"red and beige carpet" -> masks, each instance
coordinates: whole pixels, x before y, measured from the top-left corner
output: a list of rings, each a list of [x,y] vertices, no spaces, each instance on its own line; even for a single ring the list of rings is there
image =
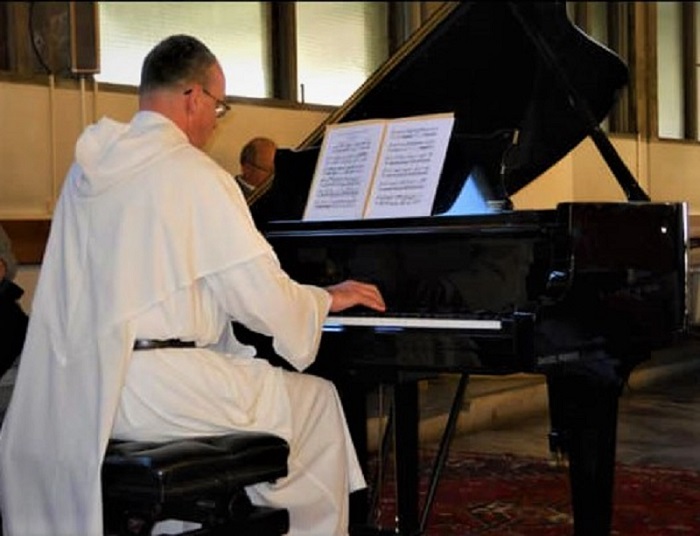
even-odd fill
[[[513,456],[464,453],[451,453],[438,488],[424,536],[465,536],[470,535],[509,536],[569,536],[573,533],[567,468],[550,464],[548,460]],[[683,536],[700,535],[700,476],[698,472],[668,468],[617,465],[612,536]],[[395,509],[394,493],[390,485],[384,485],[376,519],[381,527],[392,528]],[[421,502],[425,496],[433,453],[422,453],[421,458]]]

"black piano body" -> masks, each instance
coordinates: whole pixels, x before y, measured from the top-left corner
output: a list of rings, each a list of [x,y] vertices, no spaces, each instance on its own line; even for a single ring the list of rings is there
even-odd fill
[[[609,530],[618,397],[629,372],[655,349],[671,346],[683,331],[685,322],[685,208],[683,204],[646,203],[562,203],[555,209],[445,218],[338,222],[331,226],[321,222],[278,222],[266,233],[288,273],[298,281],[326,286],[350,278],[377,283],[390,307],[382,316],[366,310],[349,311],[328,317],[316,365],[310,371],[336,381],[358,446],[366,444],[364,393],[378,383],[394,386],[396,441],[402,446],[396,464],[400,476],[401,533],[412,534],[418,522],[415,483],[417,440],[417,381],[430,373],[499,374],[530,372],[546,374],[549,388],[552,450],[568,454],[573,486],[577,534],[602,534]]]
[[[614,53],[590,39],[568,21],[563,2],[449,2],[442,8],[325,123],[454,111],[455,122],[431,217],[353,221],[301,221],[325,125],[321,125],[295,150],[278,150],[274,187],[250,209],[287,272],[299,282],[326,286],[348,278],[374,282],[381,288],[390,309],[382,316],[358,309],[328,318],[314,372],[333,379],[338,385],[361,459],[367,436],[363,386],[385,383],[393,385],[395,435],[402,448],[396,450],[398,532],[417,535],[425,529],[426,507],[419,521],[417,491],[417,380],[435,373],[481,374],[540,373],[546,375],[550,399],[551,447],[569,456],[575,535],[609,535],[611,525],[618,397],[629,372],[654,350],[672,345],[686,330],[687,210],[684,203],[650,202],[599,127],[627,82],[627,67]],[[590,135],[623,191],[627,202],[563,202],[549,210],[516,210],[509,197],[538,177]],[[444,455],[454,424],[449,423],[440,455]]]
[[[276,222],[266,235],[292,279],[326,286],[351,278],[378,285],[389,307],[385,314],[359,308],[329,316],[325,327],[324,352],[339,339],[349,357],[348,367],[390,374],[394,370],[501,374],[522,371],[546,373],[564,363],[584,360],[581,355],[599,352],[622,357],[629,369],[638,363],[628,360],[673,343],[683,329],[685,318],[685,209],[681,203],[562,203],[552,210],[515,211],[499,214],[423,219],[396,219],[335,222],[331,227],[325,222]]]

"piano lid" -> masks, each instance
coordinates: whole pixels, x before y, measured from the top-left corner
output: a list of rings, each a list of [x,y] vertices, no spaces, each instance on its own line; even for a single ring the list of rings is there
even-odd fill
[[[320,146],[326,124],[374,118],[392,118],[442,112],[454,112],[456,120],[433,212],[439,214],[448,209],[460,193],[468,177],[472,177],[480,188],[490,190],[486,197],[504,199],[521,189],[566,155],[604,119],[628,80],[628,68],[617,55],[585,34],[568,20],[564,2],[476,2],[447,2],[336,111],[301,143],[298,150]],[[579,103],[586,108],[582,114]]]

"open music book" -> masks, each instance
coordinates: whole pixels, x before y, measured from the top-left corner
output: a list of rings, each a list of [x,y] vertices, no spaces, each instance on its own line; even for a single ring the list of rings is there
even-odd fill
[[[334,220],[374,218],[430,216],[454,121],[454,113],[424,115],[390,120],[376,119],[327,125],[304,213],[303,220]]]

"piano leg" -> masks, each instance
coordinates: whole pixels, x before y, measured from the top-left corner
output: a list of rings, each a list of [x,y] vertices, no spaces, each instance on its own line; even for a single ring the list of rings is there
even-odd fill
[[[611,529],[612,519],[617,430],[618,403],[624,379],[619,376],[611,360],[604,360],[568,368],[547,376],[551,425],[550,446],[556,453],[568,457],[570,484],[575,536],[609,536]]]
[[[401,378],[391,381],[392,397],[392,427],[396,492],[396,527],[385,531],[372,524],[368,489],[351,494],[350,499],[351,514],[350,525],[351,536],[359,536],[388,534],[406,536],[419,535],[418,506],[418,418],[419,412],[418,379],[400,374]],[[347,420],[360,462],[366,474],[368,470],[366,397],[369,389],[363,382],[350,381],[337,381],[336,385],[344,405]]]
[[[418,534],[419,529],[418,514],[418,469],[419,465],[418,448],[418,413],[419,415],[417,381],[408,381],[395,384],[394,389],[393,415],[395,428],[394,432],[395,466],[396,474],[397,526],[399,534],[408,536]]]

